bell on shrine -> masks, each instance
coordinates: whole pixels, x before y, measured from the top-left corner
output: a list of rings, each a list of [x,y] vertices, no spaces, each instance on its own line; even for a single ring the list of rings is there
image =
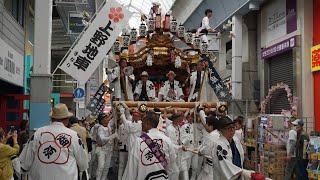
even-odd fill
[[[122,48],[127,49],[128,49],[128,48],[130,45],[130,36],[126,34],[123,34],[122,37]]]
[[[149,32],[153,32],[155,29],[155,25],[153,17],[150,17],[149,19],[148,26],[148,30]]]
[[[209,53],[208,50],[208,44],[206,42],[202,42],[201,49],[201,53],[204,54],[208,54]]]
[[[155,28],[156,30],[160,30],[161,26],[161,15],[159,12],[157,15],[156,13],[155,22]]]
[[[188,30],[186,34],[185,35],[185,41],[188,45],[192,44],[193,36],[191,32],[191,31]]]
[[[167,13],[165,16],[164,27],[164,31],[166,31],[166,32],[170,30],[170,22],[171,24],[170,19],[170,14]]]
[[[130,41],[134,43],[137,41],[137,30],[134,28],[133,28],[130,33]]]
[[[179,38],[183,38],[185,35],[185,28],[181,23],[178,28],[178,36]]]
[[[113,46],[113,50],[116,55],[119,55],[121,50],[120,41],[117,39],[114,44]]]
[[[201,41],[199,37],[197,36],[195,36],[194,39],[193,44],[193,48],[196,49],[200,49]]]
[[[177,30],[177,23],[175,19],[173,18],[175,17],[173,17],[170,24],[170,31],[172,34],[176,34]]]
[[[141,37],[145,37],[147,34],[146,29],[146,25],[143,23],[141,23],[139,29],[139,36]]]

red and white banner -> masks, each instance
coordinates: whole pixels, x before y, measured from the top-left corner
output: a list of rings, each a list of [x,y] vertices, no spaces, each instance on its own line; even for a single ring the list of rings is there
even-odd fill
[[[66,72],[81,83],[86,83],[87,81],[106,56],[106,55],[127,23],[131,17],[133,13],[126,9],[114,0],[108,0],[103,6],[92,21],[90,25],[86,28],[79,39],[71,48],[68,55],[64,58],[62,63],[59,68]]]

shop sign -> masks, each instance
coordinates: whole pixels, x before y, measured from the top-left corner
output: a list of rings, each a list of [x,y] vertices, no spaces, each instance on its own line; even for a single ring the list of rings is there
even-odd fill
[[[262,9],[261,14],[261,19],[262,41],[262,46],[264,46],[269,43],[288,34],[297,30],[297,4],[296,0],[276,0],[269,3]]]
[[[114,0],[108,0],[96,15],[92,21],[85,29],[78,41],[76,41],[71,48],[68,53],[63,59],[59,67],[61,69],[68,74],[77,80],[81,83],[86,83],[87,81],[101,63],[110,49],[129,20],[132,16],[133,13],[118,3]]]
[[[296,37],[291,37],[272,46],[262,49],[262,59],[270,58],[271,57],[280,54],[293,48],[296,47]]]
[[[320,69],[320,45],[318,45],[311,48],[311,69],[314,73],[314,71],[319,71]]]
[[[19,86],[23,86],[24,66],[24,57],[16,51],[5,42],[1,39],[0,40],[0,79],[3,79],[9,82]]]

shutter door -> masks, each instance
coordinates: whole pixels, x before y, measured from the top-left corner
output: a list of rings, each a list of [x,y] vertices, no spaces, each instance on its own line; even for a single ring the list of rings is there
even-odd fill
[[[293,93],[293,60],[292,51],[289,51],[289,52],[279,55],[269,59],[269,88],[279,83],[283,83],[288,85],[291,90],[291,93]],[[272,114],[281,114],[282,109],[287,110],[291,110],[289,101],[288,103],[287,95],[286,91],[283,89],[279,89],[274,92],[273,92],[271,100],[270,98],[269,109],[269,113]]]

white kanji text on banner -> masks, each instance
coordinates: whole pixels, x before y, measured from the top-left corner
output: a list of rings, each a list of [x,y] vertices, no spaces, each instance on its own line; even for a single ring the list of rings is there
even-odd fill
[[[82,34],[78,41],[74,42],[77,43],[70,49],[69,54],[65,56],[59,68],[66,72],[81,83],[86,83],[86,82],[100,64],[118,37],[119,34],[128,22],[133,13],[126,9],[114,0],[108,0],[103,6],[97,14],[89,26]]]

